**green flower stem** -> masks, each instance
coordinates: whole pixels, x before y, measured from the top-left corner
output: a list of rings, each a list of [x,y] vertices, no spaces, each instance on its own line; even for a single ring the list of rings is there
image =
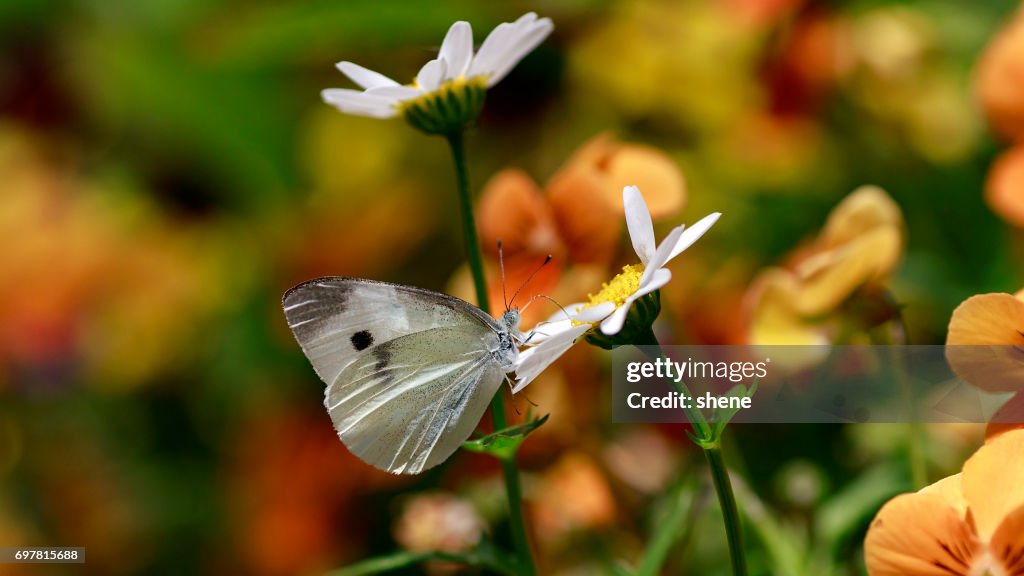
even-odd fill
[[[711,471],[712,478],[723,516],[734,576],[747,576],[747,570],[742,537],[742,527],[738,508],[728,472],[721,452],[720,439],[698,409],[692,407],[685,410],[687,417],[694,429],[696,442],[703,450]],[[653,359],[665,356],[651,328],[638,339],[637,345],[650,347],[657,351],[652,354],[645,351]],[[687,387],[682,381],[676,383],[669,379],[674,391],[693,398]]]
[[[464,244],[468,258],[477,299],[477,305],[486,312],[490,313],[489,299],[485,276],[482,253],[478,237],[474,214],[472,194],[470,190],[468,172],[465,160],[465,149],[462,131],[456,131],[447,136],[455,166]],[[499,427],[496,422],[496,429],[505,428],[504,423]],[[501,418],[504,420],[504,411]]]
[[[742,535],[742,527],[738,508],[728,472],[719,446],[704,448],[704,453],[710,467],[713,481],[723,516],[734,576],[745,576],[747,572]]]
[[[466,163],[463,132],[455,131],[447,135],[456,171],[459,201],[464,243],[473,279],[478,306],[489,314],[490,308],[483,264],[483,257],[478,237]],[[518,470],[514,459],[502,459],[501,464],[504,477],[512,536],[518,562],[519,573],[525,576],[533,576],[536,572],[528,540],[523,512],[521,488]],[[507,427],[503,394],[500,390],[492,399],[491,408],[494,430],[501,430]]]
[[[713,442],[717,443],[717,439],[713,438],[713,429],[707,422],[702,413],[691,403],[683,407],[687,418],[693,427],[696,436],[703,442],[709,443]],[[649,347],[643,352],[654,359],[666,357],[652,329],[649,327],[638,335],[636,345]],[[676,381],[670,378],[668,382],[675,392],[682,394],[689,398],[694,398],[683,380]],[[649,354],[651,349],[655,350],[655,354]]]

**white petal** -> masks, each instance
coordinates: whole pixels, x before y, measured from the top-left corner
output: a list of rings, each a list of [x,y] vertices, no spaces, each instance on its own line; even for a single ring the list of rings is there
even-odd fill
[[[514,25],[507,23],[501,23],[487,36],[474,57],[467,75],[471,77],[475,76],[492,74],[494,69],[494,63],[508,46],[510,40],[514,33]]]
[[[602,302],[596,305],[580,309],[575,316],[575,320],[582,322],[597,322],[605,318],[612,313],[615,307],[612,302]]]
[[[677,241],[675,246],[671,252],[668,259],[670,260],[685,250],[694,243],[709,230],[712,225],[716,223],[721,214],[716,212],[705,217],[688,228]]]
[[[528,13],[512,24],[500,24],[485,40],[471,66],[468,76],[487,75],[487,86],[491,87],[498,82],[524,57],[545,39],[553,29],[553,24],[549,18],[538,19],[535,13]]]
[[[572,328],[576,323],[578,313],[585,305],[585,303],[575,303],[561,309],[557,312],[547,319],[537,323],[526,334],[524,340],[521,344],[530,345],[536,345],[545,340],[567,330]]]
[[[580,322],[589,323],[596,323],[607,317],[616,308],[612,302],[603,302],[591,307],[585,303],[574,303],[561,310],[548,319],[537,323],[527,334],[525,345],[535,345],[579,325]]]
[[[365,94],[391,100],[393,104],[418,97],[423,93],[419,90],[410,86],[396,85],[394,86],[384,86],[366,90]]]
[[[572,320],[566,319],[560,320],[541,321],[525,334],[521,345],[535,346],[572,328],[575,324]]]
[[[376,118],[389,118],[397,115],[394,99],[371,95],[361,91],[345,89],[326,89],[321,92],[322,98],[325,102],[334,106],[343,112],[351,114],[366,116]]]
[[[445,60],[447,66],[445,80],[457,78],[465,73],[473,56],[473,47],[472,30],[470,24],[460,20],[451,26],[440,48],[439,58]]]
[[[647,265],[655,252],[655,240],[652,220],[649,211],[641,193],[636,186],[626,186],[623,190],[624,211],[627,227],[634,249],[642,264]]]
[[[609,316],[600,324],[600,329],[603,334],[608,335],[613,335],[618,333],[622,328],[625,322],[628,311],[634,299],[630,297]]]
[[[431,92],[437,89],[440,85],[445,75],[446,67],[445,61],[440,59],[435,59],[426,63],[417,74],[416,83],[420,90],[427,92]]]
[[[654,254],[646,265],[640,280],[641,286],[648,282],[656,271],[662,268],[668,261],[672,250],[677,244],[679,239],[684,231],[684,226],[678,226],[671,231],[658,247]]]
[[[563,307],[546,320],[550,322],[562,320],[569,320],[576,319],[577,314],[581,311],[586,304],[587,303],[579,302]]]
[[[631,297],[635,299],[642,297],[654,291],[659,289],[668,283],[672,277],[671,271],[666,268],[662,268],[657,270],[646,283],[642,283],[637,290]]]
[[[569,330],[562,332],[540,344],[526,350],[519,355],[516,367],[516,384],[513,388],[513,393],[518,392],[524,388],[546,368],[563,354],[570,349],[577,339],[587,332],[592,326],[584,324],[575,326]]]
[[[398,86],[399,84],[390,78],[379,73],[350,62],[342,61],[336,65],[338,69],[355,83],[365,89],[369,89],[384,86]]]

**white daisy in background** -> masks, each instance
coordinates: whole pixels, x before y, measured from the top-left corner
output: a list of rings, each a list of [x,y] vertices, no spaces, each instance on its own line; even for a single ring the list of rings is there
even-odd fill
[[[502,80],[514,66],[548,36],[553,29],[552,21],[530,12],[511,23],[502,23],[493,30],[474,55],[472,30],[469,22],[459,21],[450,27],[442,44],[437,58],[428,62],[421,68],[412,84],[403,85],[384,75],[347,61],[337,63],[339,70],[364,89],[326,89],[321,92],[323,100],[346,113],[377,118],[388,118],[403,115],[418,128],[431,133],[442,133],[461,128],[479,113],[486,90]]]
[[[631,242],[640,260],[640,264],[628,265],[611,281],[605,284],[597,294],[591,295],[588,302],[573,304],[533,329],[527,339],[528,348],[520,353],[516,371],[516,383],[513,392],[521,390],[555,360],[565,352],[582,336],[596,328],[605,336],[614,336],[622,330],[631,306],[640,299],[666,285],[671,279],[671,272],[664,266],[703,236],[720,217],[720,213],[712,213],[688,228],[684,224],[674,228],[659,245],[655,245],[653,223],[647,206],[637,186],[626,186],[623,191],[624,211]]]

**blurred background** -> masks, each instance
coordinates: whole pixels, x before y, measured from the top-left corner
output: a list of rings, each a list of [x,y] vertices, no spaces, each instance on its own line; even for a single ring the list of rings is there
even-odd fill
[[[466,294],[453,174],[445,144],[402,123],[346,116],[320,101],[321,88],[352,86],[332,65],[343,58],[409,82],[456,19],[471,21],[478,44],[494,26],[532,9],[555,20],[555,33],[488,94],[484,114],[469,136],[471,180],[479,192],[502,168],[518,167],[541,187],[596,135],[657,148],[683,170],[687,191],[658,230],[720,210],[726,217],[674,266],[660,327],[666,342],[722,344],[748,340],[750,288],[761,269],[783,262],[818,231],[841,199],[862,183],[882,186],[903,210],[906,244],[887,288],[902,305],[913,344],[942,344],[952,308],[971,294],[1020,289],[1022,235],[985,188],[990,165],[1004,147],[980,104],[977,65],[985,48],[1014,14],[1016,2],[748,0],[519,2],[314,0],[283,3],[182,0],[143,2],[8,0],[0,4],[0,545],[85,546],[88,564],[68,567],[0,566],[3,574],[314,574],[391,550],[470,546],[483,532],[507,543],[500,473],[493,460],[463,453],[420,477],[394,477],[359,462],[339,443],[322,403],[323,389],[285,325],[279,298],[290,285],[320,275],[356,275]],[[725,574],[727,557],[716,504],[701,483],[702,459],[679,426],[613,426],[608,408],[608,354],[582,345],[527,390],[536,412],[553,415],[521,450],[529,520],[544,573],[600,574],[637,560],[661,514],[686,502],[688,528],[668,559],[668,570]],[[886,497],[909,488],[900,426],[736,426],[725,447],[738,471],[742,505],[752,515],[748,543],[754,574],[779,573],[778,549],[817,564],[808,574],[862,574],[861,542],[868,521]],[[954,472],[981,440],[977,427],[929,428],[932,479]],[[633,260],[616,215],[616,252],[607,269]],[[450,566],[426,566],[408,572],[451,573]],[[764,544],[774,531],[785,544]]]

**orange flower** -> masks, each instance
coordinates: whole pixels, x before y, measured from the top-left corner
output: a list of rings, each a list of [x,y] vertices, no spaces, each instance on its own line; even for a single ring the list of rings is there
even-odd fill
[[[901,258],[903,242],[903,222],[900,209],[882,189],[866,185],[854,191],[832,211],[822,232],[807,248],[796,252],[793,265],[786,268],[771,268],[763,272],[753,283],[748,295],[750,315],[748,339],[753,344],[810,344],[827,342],[829,335],[820,321],[836,311],[852,296],[867,285],[882,284]]]
[[[1024,227],[1024,145],[1017,145],[1004,152],[995,160],[990,169],[985,186],[985,197],[986,201],[993,211],[1010,224],[1020,227]]]
[[[578,530],[596,529],[613,525],[617,515],[614,497],[605,474],[591,457],[581,452],[569,452],[564,455],[544,473],[535,490],[533,513],[534,525],[542,545],[551,545]]]
[[[470,549],[478,544],[486,526],[484,521],[470,502],[449,493],[436,492],[420,494],[406,502],[400,515],[393,528],[395,539],[405,548],[412,551],[430,551],[439,550],[451,552],[461,552]]]
[[[1024,573],[1024,461],[1019,457],[1024,451],[1024,430],[1014,430],[993,439],[977,451],[965,464],[961,473],[944,479],[915,493],[899,495],[881,509],[869,529],[865,542],[865,557],[870,576],[963,575],[1004,575]]]
[[[4,387],[6,369],[15,374],[28,367],[74,366],[74,371],[59,377],[62,384],[83,380],[106,389],[136,387],[182,366],[200,348],[195,344],[207,321],[237,299],[238,291],[246,289],[257,253],[248,247],[252,241],[223,221],[192,221],[169,215],[144,195],[113,180],[81,178],[71,161],[67,165],[50,160],[47,145],[29,134],[0,128],[0,174],[4,174],[4,208],[0,213],[0,242],[4,247],[4,265],[0,271],[0,374],[0,388]]]
[[[965,380],[987,392],[1018,392],[1017,396],[1010,400],[993,416],[985,435],[990,437],[1020,426],[1017,422],[1024,422],[1024,364],[1021,360],[1020,347],[1024,345],[1024,290],[1014,295],[1003,293],[993,293],[977,295],[967,299],[954,310],[948,328],[946,357],[954,371]]]
[[[1024,17],[1020,10],[989,44],[983,53],[977,65],[975,80],[975,90],[984,110],[993,129],[1004,137],[1013,140],[1018,140],[1024,137],[1024,85],[1020,82],[1024,75]]]
[[[523,170],[506,169],[493,176],[485,186],[478,208],[478,222],[482,245],[491,258],[488,286],[493,309],[497,310],[502,296],[502,285],[497,261],[497,242],[502,240],[508,296],[525,282],[549,254],[555,257],[521,293],[517,301],[521,305],[537,294],[544,294],[566,302],[577,300],[607,275],[607,268],[616,255],[621,235],[623,218],[622,190],[625,185],[638,185],[643,192],[653,218],[657,219],[676,214],[685,203],[686,191],[683,174],[673,160],[663,152],[649,146],[618,142],[603,133],[585,143],[551,179],[543,191]],[[467,270],[463,270],[453,281],[452,291],[463,296],[471,294]],[[522,322],[527,325],[549,315],[550,311],[537,307],[531,309]]]
[[[653,219],[673,215],[684,205],[686,192],[683,176],[677,165],[663,152],[645,145],[619,143],[606,135],[600,135],[584,144],[550,180],[544,195],[527,175],[517,170],[506,170],[497,174],[485,186],[478,212],[483,246],[495,254],[498,239],[504,241],[505,258],[513,258],[524,252],[543,255],[550,254],[579,263],[606,263],[613,257],[620,235],[623,209],[622,188],[634,184],[643,190]]]

